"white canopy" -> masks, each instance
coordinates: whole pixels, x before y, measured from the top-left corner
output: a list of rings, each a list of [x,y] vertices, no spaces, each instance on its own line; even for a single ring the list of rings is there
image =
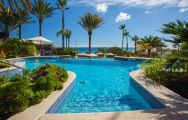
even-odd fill
[[[30,41],[31,41],[35,44],[53,44],[53,42],[41,36],[37,37],[26,39]]]

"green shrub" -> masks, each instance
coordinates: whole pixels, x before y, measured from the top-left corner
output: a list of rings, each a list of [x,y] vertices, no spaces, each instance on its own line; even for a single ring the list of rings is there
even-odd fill
[[[106,53],[107,52],[107,48],[103,47],[99,47],[101,48],[98,48],[98,52]]]
[[[118,56],[123,56],[124,54],[124,53],[121,48],[116,47],[112,47],[110,48],[106,51],[117,55]]]
[[[0,113],[9,113],[10,115],[25,110],[30,104],[30,100],[32,99],[33,93],[32,89],[30,87],[30,82],[28,80],[24,80],[20,75],[19,79],[17,75],[17,79],[16,82],[6,82],[5,84],[1,85],[0,90]]]
[[[57,79],[63,82],[65,82],[67,80],[68,76],[68,74],[66,70],[64,69],[66,68],[59,67],[55,65],[51,64],[47,64],[44,66],[40,67],[35,70],[32,71],[32,78],[35,80],[39,79],[41,77],[51,75],[49,76],[57,77]]]
[[[1,47],[1,49],[4,53],[7,59],[8,58],[12,58],[20,56],[19,57],[29,56],[34,54],[35,51],[36,53],[36,47],[32,42],[20,40],[21,39],[12,38],[10,39],[5,40],[7,41],[2,42]]]
[[[141,64],[141,68],[145,71],[147,77],[148,77],[156,81],[161,83],[162,82],[161,80],[162,78],[160,77],[163,77],[164,73],[164,71],[166,63],[164,60],[155,60],[153,61],[152,61],[148,63],[149,62],[144,62]]]
[[[58,55],[66,55],[77,56],[75,55],[79,52],[77,50],[73,49],[68,49],[58,48],[54,48],[53,50],[53,54]]]
[[[41,102],[44,98],[46,98],[48,94],[47,93],[46,91],[36,91],[33,96],[31,101],[31,105],[37,104]]]
[[[1,76],[0,79],[0,116],[6,116],[8,117],[16,113],[24,110],[28,107],[35,104],[39,103],[45,98],[53,91],[55,90],[59,90],[63,88],[63,83],[67,80],[68,76],[67,71],[63,68],[59,67],[55,65],[46,64],[45,66],[39,67],[38,69],[31,71],[33,72],[28,71],[24,71],[22,75],[16,75],[8,81],[8,77],[6,76]]]

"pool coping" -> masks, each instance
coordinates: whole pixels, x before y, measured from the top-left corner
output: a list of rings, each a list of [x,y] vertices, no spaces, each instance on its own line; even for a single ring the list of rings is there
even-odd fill
[[[22,112],[16,114],[10,117],[8,120],[37,120],[47,112],[50,108],[58,99],[71,84],[72,83],[73,83],[76,77],[76,74],[74,72],[68,71],[68,76],[69,76],[68,80],[64,83],[64,87],[63,89],[59,91],[55,91],[53,92],[45,99],[40,103],[35,105],[28,108]]]
[[[129,73],[131,74],[129,75],[137,82],[147,90],[154,96],[162,103],[166,106],[165,108],[148,110],[124,111],[126,112],[110,112],[92,113],[88,113],[68,114],[45,114],[41,116],[38,120],[63,120],[61,119],[68,120],[116,120],[184,120],[188,119],[188,100],[184,98],[165,87],[161,85],[157,86],[148,86],[148,84],[146,84],[146,80],[150,80],[150,79],[143,77],[145,76],[142,70],[140,69]]]
[[[62,58],[60,57],[65,58],[71,58],[71,55],[54,55],[50,56],[51,55],[47,56],[30,56],[24,57],[10,58],[5,60],[20,60],[18,59],[22,60],[21,59],[34,58]]]

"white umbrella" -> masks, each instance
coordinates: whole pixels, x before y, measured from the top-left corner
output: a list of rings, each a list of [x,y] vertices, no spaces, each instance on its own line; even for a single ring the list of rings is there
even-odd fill
[[[33,43],[38,45],[39,44],[53,44],[53,42],[41,36],[37,37],[26,39],[28,40],[33,42]]]

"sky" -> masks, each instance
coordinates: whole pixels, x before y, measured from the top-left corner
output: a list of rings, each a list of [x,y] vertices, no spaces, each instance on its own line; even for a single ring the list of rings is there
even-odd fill
[[[131,36],[137,35],[140,37],[151,35],[156,35],[162,37],[170,38],[170,35],[165,35],[159,32],[163,24],[176,21],[177,19],[181,20],[188,21],[188,0],[70,0],[68,5],[69,9],[65,12],[65,28],[72,30],[71,41],[71,47],[88,47],[88,36],[87,31],[84,30],[78,23],[80,16],[83,16],[86,12],[90,12],[98,15],[104,19],[104,24],[99,28],[94,31],[92,37],[92,47],[100,47],[121,46],[121,32],[119,28],[120,24],[126,24],[126,28],[129,32]],[[43,36],[48,39],[53,41],[55,47],[61,47],[62,42],[60,37],[56,37],[56,32],[60,30],[62,25],[61,26],[61,21],[62,15],[60,10],[55,10],[53,16],[49,18],[44,20],[43,27]],[[34,23],[23,26],[23,38],[25,39],[38,36],[39,26],[38,21],[36,17],[31,15]],[[15,31],[11,33],[11,37],[16,37],[19,31]],[[57,0],[45,0],[51,2],[52,6],[56,7],[55,2]],[[129,46],[133,48],[134,44],[129,38]]]

